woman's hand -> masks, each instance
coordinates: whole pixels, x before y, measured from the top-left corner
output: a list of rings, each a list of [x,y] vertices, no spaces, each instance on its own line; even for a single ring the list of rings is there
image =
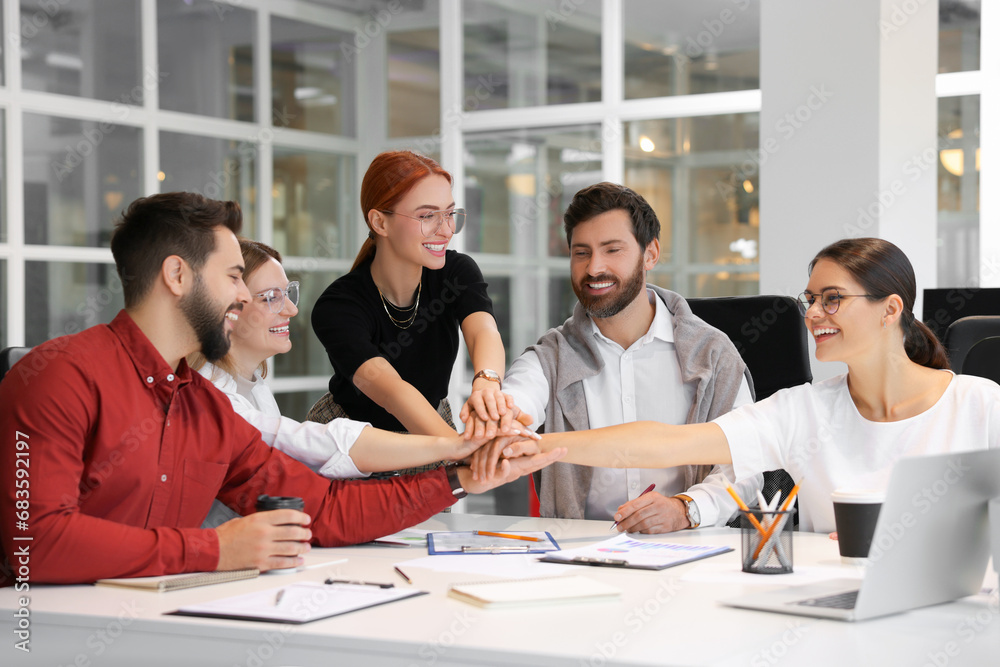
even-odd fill
[[[465,434],[467,438],[494,437],[508,428],[515,415],[513,414],[514,404],[512,397],[504,393],[496,383],[490,382],[485,382],[483,387],[474,390],[460,412],[459,418],[466,425]]]

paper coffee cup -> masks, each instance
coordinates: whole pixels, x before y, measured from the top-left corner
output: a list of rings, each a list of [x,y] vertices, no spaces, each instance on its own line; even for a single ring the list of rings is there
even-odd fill
[[[864,563],[868,556],[879,514],[884,498],[884,492],[871,490],[838,489],[831,494],[833,504],[839,549],[843,561],[850,563]]]

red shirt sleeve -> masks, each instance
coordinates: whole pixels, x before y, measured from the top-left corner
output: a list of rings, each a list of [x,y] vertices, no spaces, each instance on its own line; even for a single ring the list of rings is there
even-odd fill
[[[107,577],[159,575],[169,573],[215,570],[218,562],[218,539],[213,529],[159,527],[149,529],[80,512],[82,476],[101,408],[94,396],[89,378],[71,356],[57,350],[57,339],[36,350],[8,373],[0,385],[0,472],[0,538],[13,575],[0,583],[7,586],[20,577],[33,583],[81,583]],[[112,457],[105,468],[96,471],[93,483],[111,484],[124,474]],[[124,506],[130,502],[127,493],[117,500]]]
[[[312,519],[313,545],[328,547],[358,544],[393,533],[425,520],[455,502],[445,471],[441,468],[416,475],[373,480],[329,480],[320,476],[303,464],[280,451],[269,447],[260,439],[259,433],[233,412],[240,423],[233,423],[246,446],[234,448],[235,455],[219,496],[220,500],[241,514],[246,515],[254,512],[257,497],[262,494],[303,497],[306,511]]]

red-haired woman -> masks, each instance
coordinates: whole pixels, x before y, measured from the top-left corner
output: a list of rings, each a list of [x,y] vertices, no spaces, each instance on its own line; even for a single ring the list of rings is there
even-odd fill
[[[470,257],[447,248],[452,236],[463,228],[465,211],[454,204],[451,175],[433,160],[407,150],[381,153],[373,160],[362,182],[360,198],[369,233],[350,272],[333,282],[322,294],[312,312],[312,327],[325,347],[335,371],[327,394],[310,410],[309,419],[324,422],[346,416],[388,430],[446,436],[455,432],[447,397],[451,371],[457,357],[460,329],[476,372],[471,391],[481,393],[494,421],[507,412],[507,397],[500,391],[506,356],[481,271]]]

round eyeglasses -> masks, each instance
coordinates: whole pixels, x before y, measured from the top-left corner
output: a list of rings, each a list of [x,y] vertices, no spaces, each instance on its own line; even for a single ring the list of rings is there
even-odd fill
[[[288,283],[285,289],[275,288],[271,288],[262,292],[255,294],[254,297],[259,298],[266,302],[271,312],[275,313],[279,313],[284,309],[286,298],[293,306],[297,306],[299,299],[299,290],[300,284],[297,280]]]
[[[444,224],[453,234],[460,232],[464,226],[466,215],[465,209],[457,208],[453,209],[423,212],[418,217],[387,210],[381,212],[396,215],[420,221],[422,234],[426,237],[431,236]]]
[[[841,294],[835,287],[821,291],[823,292],[819,294],[814,294],[807,291],[802,292],[797,298],[800,313],[805,316],[818,297],[823,311],[830,315],[834,314],[838,311],[841,299],[857,297],[872,297],[873,295],[864,294],[854,295],[849,295]]]

